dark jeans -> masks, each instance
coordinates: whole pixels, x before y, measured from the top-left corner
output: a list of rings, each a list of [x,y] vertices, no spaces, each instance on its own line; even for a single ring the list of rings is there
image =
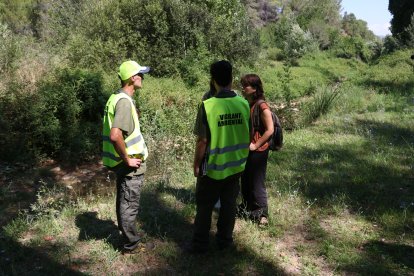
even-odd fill
[[[117,174],[117,184],[116,207],[117,219],[118,223],[118,227],[126,241],[124,245],[124,249],[129,250],[133,250],[137,246],[140,239],[136,226],[136,218],[138,213],[139,207],[139,202],[141,189],[144,182],[144,174],[128,176],[123,174]]]
[[[209,242],[209,232],[211,227],[212,213],[215,203],[220,199],[221,206],[219,211],[219,215],[217,223],[217,228],[216,239],[219,247],[223,248],[229,245],[233,242],[233,237],[232,237],[235,221],[237,207],[236,204],[236,200],[240,189],[239,184],[240,174],[226,178],[223,180],[215,180],[205,176],[197,178],[196,191],[196,199],[197,211],[194,223],[195,227],[193,239],[193,246],[199,249],[207,249]]]
[[[251,219],[258,220],[263,216],[268,217],[268,210],[267,193],[265,185],[265,181],[267,164],[269,150],[266,150],[262,152],[254,151],[250,151],[246,164],[245,170],[241,178],[242,203],[241,207],[246,210]]]

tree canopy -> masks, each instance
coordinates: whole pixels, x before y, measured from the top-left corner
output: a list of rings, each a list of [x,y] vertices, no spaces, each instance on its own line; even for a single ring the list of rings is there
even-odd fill
[[[388,9],[393,16],[391,23],[391,32],[395,37],[399,38],[402,42],[406,44],[408,42],[410,35],[408,30],[406,29],[410,26],[414,12],[414,2],[411,0],[390,0]]]

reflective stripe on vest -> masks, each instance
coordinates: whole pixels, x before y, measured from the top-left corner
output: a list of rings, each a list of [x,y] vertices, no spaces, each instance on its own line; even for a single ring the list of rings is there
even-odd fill
[[[249,150],[250,139],[249,130],[250,109],[247,101],[239,96],[225,98],[218,98],[214,97],[204,101],[204,105],[211,136],[209,143],[209,148],[207,166],[207,176],[214,179],[219,180],[243,171],[245,166]]]
[[[116,106],[117,102],[121,99],[128,99],[131,104],[131,113],[133,118],[134,124],[134,129],[132,133],[125,139],[125,144],[126,150],[128,155],[132,156],[137,157],[144,160],[148,158],[148,151],[142,135],[140,131],[140,127],[137,113],[134,104],[132,100],[127,94],[121,92],[116,94],[111,95],[107,103],[105,108],[105,112],[103,120],[103,133],[102,137],[103,141],[103,152],[102,156],[104,165],[109,167],[113,167],[121,163],[122,160],[111,142],[109,137],[113,122],[115,114]]]

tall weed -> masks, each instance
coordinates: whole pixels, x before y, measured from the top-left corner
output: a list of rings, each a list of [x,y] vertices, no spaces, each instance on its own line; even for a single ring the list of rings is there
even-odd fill
[[[328,113],[332,109],[338,98],[342,92],[339,85],[334,86],[326,86],[319,88],[313,97],[308,101],[304,103],[303,110],[303,115],[301,119],[302,121],[300,125],[303,126],[310,124],[315,121],[321,116]]]

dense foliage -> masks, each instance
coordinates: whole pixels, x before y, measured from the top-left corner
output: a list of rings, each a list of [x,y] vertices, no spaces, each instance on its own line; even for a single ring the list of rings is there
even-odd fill
[[[107,97],[119,84],[114,72],[122,60],[131,59],[152,67],[151,76],[159,78],[172,78],[171,86],[175,86],[175,80],[183,81],[186,87],[200,90],[205,84],[209,64],[214,60],[224,58],[234,62],[237,75],[244,66],[251,68],[269,60],[284,62],[286,79],[291,79],[289,67],[300,66],[300,59],[317,54],[322,50],[334,57],[373,63],[383,54],[391,52],[400,47],[399,37],[387,37],[383,43],[368,30],[366,22],[358,19],[352,14],[340,15],[340,0],[206,0],[89,0],[0,0],[0,96],[0,127],[2,128],[0,154],[3,159],[22,158],[26,155],[38,157],[69,157],[76,160],[96,155],[99,151],[100,111]],[[277,75],[274,71],[266,82],[274,92],[272,98],[289,101],[312,92],[317,85],[315,80],[291,88],[288,80],[281,84],[273,77]],[[157,112],[143,108],[143,123],[155,123],[163,132],[171,126],[160,119],[169,117],[163,112]],[[164,109],[173,113],[176,100],[166,99]],[[403,28],[414,31],[414,21]],[[339,79],[336,75],[326,82],[335,82]]]
[[[414,8],[414,2],[409,0],[389,0],[389,10],[393,16],[391,23],[391,30],[392,34],[400,39],[405,44],[409,42],[410,38],[413,34],[413,30],[409,29],[412,24],[413,20]]]

